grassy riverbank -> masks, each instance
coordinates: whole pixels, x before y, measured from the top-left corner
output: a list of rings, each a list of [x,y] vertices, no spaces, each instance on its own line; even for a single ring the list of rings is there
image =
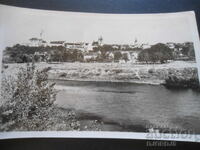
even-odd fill
[[[51,68],[48,70],[49,79],[69,80],[86,81],[94,81],[117,82],[132,82],[148,84],[161,84],[165,83],[166,79],[168,79],[169,75],[172,75],[186,79],[195,77],[197,74],[196,62],[175,61],[170,63],[162,64],[132,64],[126,63],[122,64],[116,63],[62,63],[54,64],[42,63],[36,64],[37,69],[41,69],[47,67]],[[23,66],[23,64],[8,64],[8,68],[4,70],[7,74],[14,74],[19,67]]]

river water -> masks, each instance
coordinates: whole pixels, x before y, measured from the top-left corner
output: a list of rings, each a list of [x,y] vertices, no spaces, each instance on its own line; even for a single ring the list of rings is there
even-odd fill
[[[156,127],[165,128],[175,128],[191,130],[200,133],[200,92],[194,91],[190,89],[168,89],[161,85],[148,85],[144,84],[124,83],[101,82],[97,82],[63,81],[57,81],[56,88],[59,89],[56,102],[60,107],[74,109],[81,114],[89,114],[100,117],[106,122],[112,122],[121,125],[140,125],[147,126],[152,125]]]

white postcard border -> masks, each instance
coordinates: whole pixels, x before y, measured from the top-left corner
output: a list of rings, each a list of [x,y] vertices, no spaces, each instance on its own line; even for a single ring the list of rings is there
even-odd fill
[[[155,133],[150,133],[130,132],[118,132],[90,131],[36,131],[20,132],[22,131],[17,132],[13,131],[15,132],[0,132],[0,139],[9,139],[30,138],[93,138],[114,139],[129,139],[150,140],[156,140],[177,141],[199,142],[200,142],[200,134],[176,134],[166,133],[168,134],[159,133],[153,132]],[[200,41],[198,31],[197,24],[194,11],[186,11],[188,12],[167,13],[162,13],[165,14],[178,14],[176,15],[183,13],[188,14],[188,18],[190,23],[191,31],[193,35],[193,39],[197,64],[199,80],[200,82]],[[1,70],[2,62],[2,50],[4,38],[3,30],[3,26],[4,25],[0,24],[0,47],[1,51],[0,56],[0,68]],[[161,15],[162,17],[162,14],[159,13],[154,15]],[[136,14],[139,15],[144,15],[142,14]],[[1,6],[6,6],[4,5],[0,5]],[[127,14],[130,15],[134,15],[132,14]],[[152,14],[148,14],[146,15],[150,15]]]

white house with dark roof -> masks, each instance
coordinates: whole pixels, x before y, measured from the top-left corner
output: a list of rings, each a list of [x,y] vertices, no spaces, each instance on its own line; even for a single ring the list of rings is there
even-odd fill
[[[49,41],[51,42],[47,45],[52,46],[64,46],[65,41]]]
[[[85,42],[77,42],[73,43],[71,42],[67,42],[69,43],[65,43],[64,46],[68,49],[74,49],[83,51],[87,51],[89,46],[89,43]]]

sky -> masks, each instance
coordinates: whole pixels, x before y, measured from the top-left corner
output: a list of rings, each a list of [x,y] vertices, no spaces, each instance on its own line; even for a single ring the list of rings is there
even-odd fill
[[[163,43],[170,42],[181,42],[192,41],[191,25],[189,21],[189,17],[194,14],[191,12],[176,13],[164,14],[106,14],[84,13],[71,12],[53,11],[31,9],[7,6],[5,5],[0,5],[0,38],[2,42],[3,47],[10,46],[19,43],[25,43],[29,42],[29,39],[33,37],[40,37],[41,30],[43,31],[42,38],[47,41],[56,41],[60,40],[68,42],[91,42],[98,39],[101,35],[103,38],[103,43],[129,44],[133,44],[136,38],[139,43],[146,43],[153,44],[161,42]]]

